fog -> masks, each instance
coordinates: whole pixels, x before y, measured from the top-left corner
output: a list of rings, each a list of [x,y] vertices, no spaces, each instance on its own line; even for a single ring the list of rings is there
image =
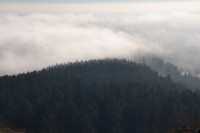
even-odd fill
[[[110,5],[73,5],[62,5],[52,8],[52,5],[48,6],[42,5],[29,6],[25,5],[1,5],[0,12],[0,75],[11,74],[15,74],[40,69],[57,63],[61,63],[73,61],[103,58],[124,58],[133,59],[137,56],[152,55],[158,56],[182,68],[193,70],[200,67],[200,9],[196,8],[200,6],[200,2],[174,2],[170,3],[148,3],[144,4],[140,3],[132,4],[119,4],[114,6]]]

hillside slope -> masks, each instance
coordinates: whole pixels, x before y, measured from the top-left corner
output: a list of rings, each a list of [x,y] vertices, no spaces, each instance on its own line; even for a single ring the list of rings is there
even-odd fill
[[[157,72],[144,65],[137,64],[126,60],[111,60],[94,60],[83,62],[70,63],[54,66],[38,71],[12,76],[6,76],[0,77],[0,122],[4,123],[9,127],[42,133],[134,133],[148,133],[150,132],[159,133],[185,125],[190,125],[195,123],[200,110],[200,98],[198,94],[189,90],[182,85],[174,82],[169,78],[160,77]]]

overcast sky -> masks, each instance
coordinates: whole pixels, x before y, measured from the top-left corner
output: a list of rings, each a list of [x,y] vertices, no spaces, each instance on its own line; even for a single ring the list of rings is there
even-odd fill
[[[132,59],[139,54],[151,54],[159,56],[177,65],[182,68],[193,70],[200,67],[200,1],[169,2],[165,2],[132,3],[130,4],[124,3],[80,4],[44,4],[0,4],[0,75],[11,74],[15,74],[34,70],[38,70],[44,67],[58,63],[80,60],[84,60],[102,58],[127,58]]]
[[[192,1],[190,0],[0,0],[0,2],[5,3],[70,3],[68,2],[72,3],[76,3],[95,2],[93,3],[98,2],[144,2],[159,1]]]

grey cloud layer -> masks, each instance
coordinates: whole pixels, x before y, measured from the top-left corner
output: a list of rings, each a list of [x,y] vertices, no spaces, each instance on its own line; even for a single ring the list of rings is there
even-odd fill
[[[192,69],[195,68],[200,67],[200,45],[200,17],[199,13],[183,12],[157,13],[125,13],[120,13],[32,13],[24,15],[14,14],[0,14],[0,75],[9,74],[15,74],[20,72],[24,72],[42,68],[52,64],[78,60],[84,60],[96,58],[132,58],[136,55],[143,53],[144,54],[151,54],[158,55],[184,68]]]

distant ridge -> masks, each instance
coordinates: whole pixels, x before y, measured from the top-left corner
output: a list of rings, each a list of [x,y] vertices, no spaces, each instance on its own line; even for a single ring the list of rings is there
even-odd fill
[[[165,77],[170,76],[171,78],[174,82],[178,82],[182,84],[191,89],[195,89],[200,90],[200,81],[199,77],[196,76],[190,72],[184,72],[180,70],[182,69],[178,67],[172,63],[165,62],[164,60],[158,57],[154,56],[147,57],[139,58],[137,60],[137,62],[140,63],[146,64],[146,65],[151,67],[151,68],[159,73],[159,75]],[[198,70],[197,71],[198,73]]]

